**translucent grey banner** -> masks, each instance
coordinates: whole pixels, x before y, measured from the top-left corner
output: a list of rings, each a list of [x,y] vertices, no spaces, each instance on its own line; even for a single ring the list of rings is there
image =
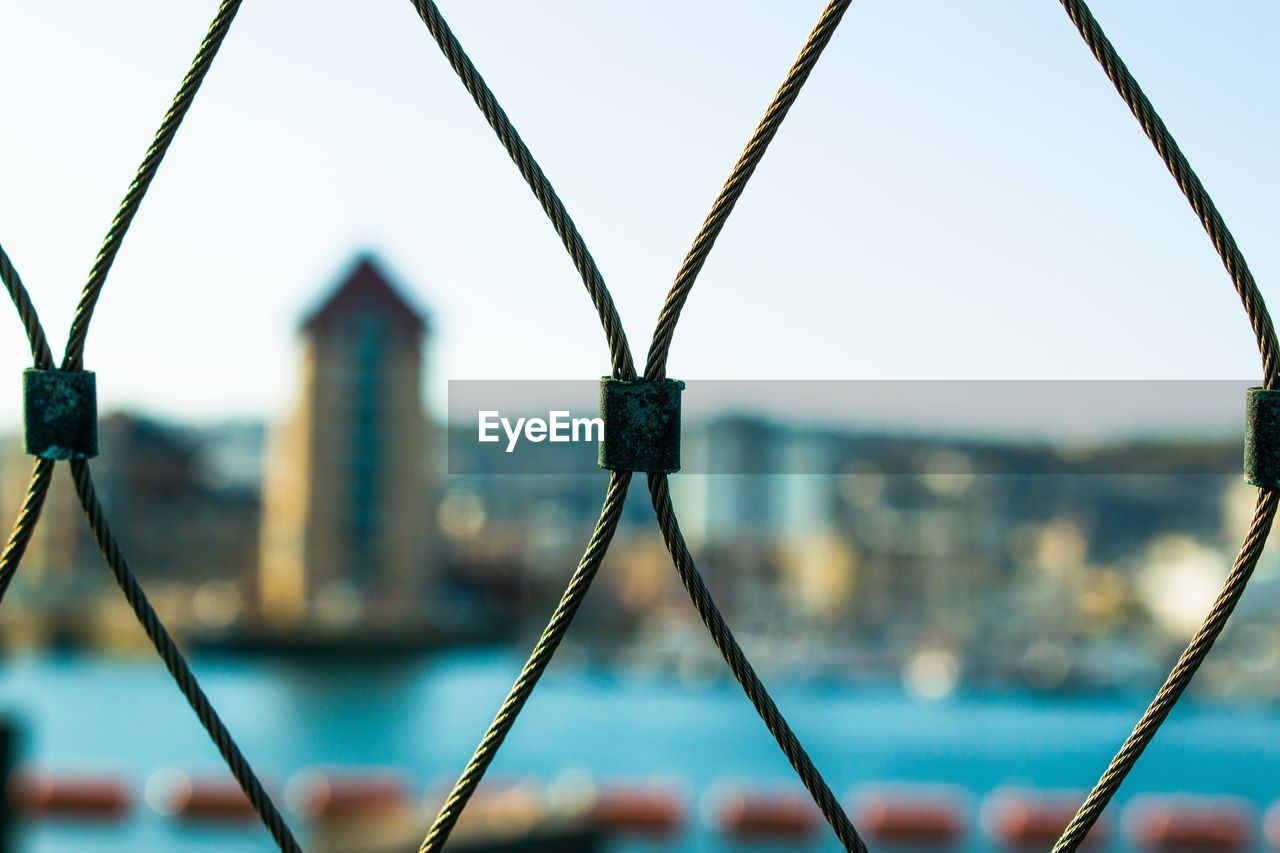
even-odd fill
[[[1240,476],[1242,458],[1245,390],[1259,382],[1237,380],[688,380],[682,399],[681,472],[693,474],[777,475],[781,474],[976,475],[1069,474],[1208,474]],[[598,472],[597,451],[603,427],[599,420],[599,382],[588,380],[451,380],[448,384],[447,460],[450,475],[578,475]]]

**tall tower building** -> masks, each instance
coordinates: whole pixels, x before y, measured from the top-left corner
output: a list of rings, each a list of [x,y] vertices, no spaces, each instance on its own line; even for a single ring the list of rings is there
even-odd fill
[[[370,256],[361,256],[330,295],[301,324],[303,351],[300,398],[292,415],[273,435],[267,461],[259,590],[263,618],[273,621],[359,622],[392,619],[409,614],[422,603],[431,562],[430,426],[422,405],[423,346],[428,333],[427,319],[406,300]]]

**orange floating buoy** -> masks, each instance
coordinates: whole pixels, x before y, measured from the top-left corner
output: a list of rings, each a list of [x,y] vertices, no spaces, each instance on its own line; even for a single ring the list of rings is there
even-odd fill
[[[672,791],[654,787],[611,787],[600,791],[596,797],[592,812],[594,820],[604,830],[616,834],[631,834],[656,837],[670,837],[679,833],[684,825],[686,815],[684,800]]]
[[[1046,849],[1053,845],[1074,816],[1085,795],[1059,792],[1053,793],[1032,791],[1000,790],[990,794],[982,808],[985,827],[992,838],[1007,849]],[[1103,817],[1093,827],[1084,842],[1084,846],[1096,845],[1105,839],[1109,828]]]
[[[74,820],[117,821],[126,817],[133,807],[133,797],[128,784],[118,778],[102,776],[54,776],[49,774],[28,772],[16,774],[11,782],[9,793],[14,807],[26,816]]]
[[[316,819],[362,817],[404,810],[410,807],[410,793],[404,777],[395,773],[377,773],[365,772],[354,774],[309,771],[296,775],[289,785],[287,795],[294,809],[304,816]]]
[[[1134,799],[1126,809],[1126,822],[1133,842],[1142,849],[1166,851],[1213,851],[1223,853],[1251,848],[1253,840],[1252,817],[1243,802],[1225,798],[1165,797],[1145,796]]]
[[[765,839],[806,840],[816,835],[822,823],[821,815],[811,800],[801,794],[757,794],[731,793],[721,799],[716,820],[719,830],[737,839]]]
[[[256,818],[256,813],[251,803],[238,784],[233,780],[193,779],[184,777],[173,785],[165,802],[165,811],[185,821],[240,822],[253,822]]]
[[[965,810],[956,799],[940,793],[903,791],[899,792],[878,792],[862,797],[856,813],[855,824],[871,839],[884,844],[928,845],[931,849],[957,843],[967,832]]]

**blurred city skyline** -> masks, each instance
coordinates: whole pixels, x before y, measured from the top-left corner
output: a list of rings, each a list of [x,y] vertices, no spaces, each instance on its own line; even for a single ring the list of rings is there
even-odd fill
[[[855,4],[717,247],[676,337],[670,371],[684,378],[1248,378],[1260,369],[1240,304],[1200,227],[1056,3],[1034,4]],[[373,247],[438,322],[426,399],[439,415],[448,378],[594,378],[608,367],[603,337],[576,274],[526,188],[407,4],[292,3],[245,7],[174,145],[110,278],[86,352],[105,408],[138,409],[181,419],[248,417],[277,420],[288,408],[297,366],[296,319],[354,251]],[[444,11],[565,199],[603,269],[637,352],[642,352],[665,290],[706,210],[822,4],[665,4],[636,15],[587,3],[447,5]],[[81,284],[111,215],[217,4],[12,5],[0,36],[0,87],[10,128],[0,151],[0,238],[33,295],[55,346],[60,346]],[[1162,4],[1158,20],[1146,9],[1110,1],[1095,10],[1203,176],[1267,293],[1277,266],[1273,99],[1280,10],[1265,4]],[[0,353],[14,378],[29,359],[15,318]],[[0,411],[0,427],[15,427],[20,411],[16,378]],[[158,359],[184,372],[149,369]]]
[[[705,554],[729,613],[785,645],[791,634],[860,670],[893,671],[924,655],[945,656],[949,693],[963,668],[979,679],[1110,684],[1115,675],[1089,664],[1090,655],[1116,666],[1115,638],[1138,643],[1151,623],[1165,623],[1168,597],[1141,585],[1148,574],[1185,570],[1184,587],[1213,586],[1228,561],[1217,550],[1237,522],[1240,448],[1230,440],[1107,443],[1080,448],[990,436],[962,439],[821,426],[798,415],[788,423],[717,413],[714,405],[694,406],[682,440],[686,470],[673,484],[688,541]],[[102,418],[103,456],[94,466],[143,577],[166,591],[162,607],[170,624],[218,646],[332,650],[350,641],[349,632],[399,648],[446,646],[464,637],[494,637],[494,626],[518,624],[554,596],[579,545],[575,530],[587,529],[597,516],[602,476],[590,447],[538,443],[549,457],[477,443],[474,422],[440,424],[417,399],[428,341],[439,329],[426,306],[414,305],[371,256],[358,254],[301,319],[303,353],[293,382],[299,402],[288,418],[187,427],[126,410]],[[10,641],[32,645],[66,642],[110,649],[120,639],[109,620],[85,618],[84,609],[115,598],[70,492],[57,484],[13,597],[22,613],[4,626]],[[627,506],[614,550],[613,621],[582,629],[601,646],[660,661],[670,650],[654,639],[673,616],[664,555],[648,532],[649,509],[639,494]],[[1052,637],[1055,677],[1041,680],[1035,662],[1017,659],[1044,619],[993,623],[982,602],[996,597],[1018,612],[1043,606],[1064,619]],[[974,408],[1054,407],[1037,389],[1009,392],[966,381],[946,384]],[[29,467],[14,436],[0,457],[0,504],[19,505]],[[1221,382],[1209,393],[1178,390],[1197,383],[1082,383],[1121,385],[1120,397],[1153,398],[1148,386],[1173,385],[1171,395],[1222,402]],[[592,383],[478,383],[473,403],[512,384],[545,392]],[[807,394],[859,396],[863,384],[934,386],[932,383],[825,383]],[[935,389],[924,397],[946,413],[958,402]]]

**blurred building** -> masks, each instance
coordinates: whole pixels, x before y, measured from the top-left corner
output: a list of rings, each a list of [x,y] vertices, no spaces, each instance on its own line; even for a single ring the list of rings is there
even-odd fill
[[[359,257],[330,295],[304,319],[301,330],[303,347],[300,400],[291,416],[273,436],[267,459],[259,588],[262,616],[273,621],[354,622],[401,617],[421,605],[430,570],[433,520],[429,469],[431,429],[422,405],[423,347],[429,330],[425,316],[408,302],[371,257]]]
[[[257,483],[226,480],[208,465],[209,447],[216,445],[218,428],[194,431],[133,414],[115,413],[104,416],[99,423],[101,455],[90,464],[101,503],[135,573],[147,587],[156,607],[178,627],[195,624],[219,628],[236,618],[255,563],[260,507]],[[54,634],[65,631],[83,640],[105,626],[91,624],[104,614],[98,604],[104,597],[116,602],[119,593],[84,519],[67,466],[58,465],[50,491],[11,593],[24,612],[47,614],[46,630]],[[15,510],[24,495],[32,461],[22,454],[20,437],[6,446],[4,476],[0,483],[0,503]]]

